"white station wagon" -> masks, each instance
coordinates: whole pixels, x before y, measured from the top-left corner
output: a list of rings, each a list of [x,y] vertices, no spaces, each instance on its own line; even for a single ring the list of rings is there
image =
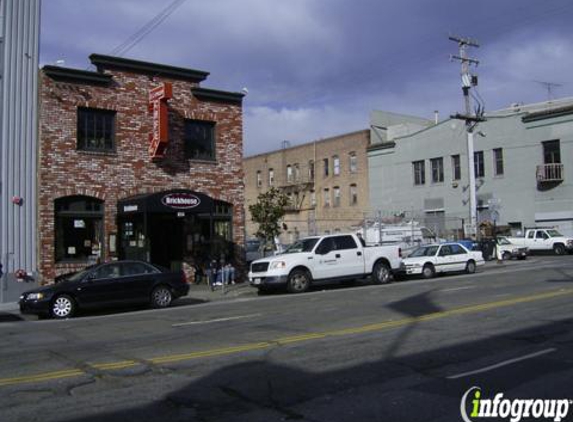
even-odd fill
[[[425,278],[430,278],[434,277],[436,273],[455,272],[464,271],[468,273],[474,273],[477,267],[484,265],[484,260],[481,251],[470,251],[462,245],[458,243],[446,243],[442,244],[435,244],[422,246],[414,250],[408,257],[403,259],[407,275],[421,274]]]

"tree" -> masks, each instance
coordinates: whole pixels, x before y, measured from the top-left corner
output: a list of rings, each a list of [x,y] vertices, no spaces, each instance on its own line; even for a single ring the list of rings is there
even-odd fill
[[[259,225],[256,236],[264,240],[264,244],[270,244],[274,246],[274,239],[280,234],[281,230],[280,221],[286,213],[285,208],[290,202],[289,198],[284,193],[273,187],[265,193],[258,194],[256,203],[248,207],[252,217],[251,220]]]

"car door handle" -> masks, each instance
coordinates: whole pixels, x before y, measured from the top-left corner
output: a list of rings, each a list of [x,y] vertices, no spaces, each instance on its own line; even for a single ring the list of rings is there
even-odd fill
[[[336,258],[340,258],[342,256],[340,254],[336,254],[335,256]]]
[[[357,252],[357,256],[362,256],[362,252],[358,251]]]

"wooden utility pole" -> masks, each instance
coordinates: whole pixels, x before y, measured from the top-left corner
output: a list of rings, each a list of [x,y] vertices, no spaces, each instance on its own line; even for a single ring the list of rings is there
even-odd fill
[[[468,47],[479,47],[479,44],[475,41],[465,38],[450,36],[450,40],[458,43],[459,49],[459,55],[451,55],[449,59],[461,62],[461,70],[462,90],[464,98],[465,114],[458,113],[450,117],[457,119],[464,120],[466,126],[467,138],[468,169],[469,187],[469,233],[464,229],[465,235],[478,236],[477,223],[477,205],[474,160],[474,146],[473,131],[478,123],[485,120],[483,117],[483,110],[480,105],[474,114],[471,110],[470,90],[478,84],[478,80],[477,75],[470,73],[470,65],[478,66],[479,62],[478,60],[468,57],[467,52]]]

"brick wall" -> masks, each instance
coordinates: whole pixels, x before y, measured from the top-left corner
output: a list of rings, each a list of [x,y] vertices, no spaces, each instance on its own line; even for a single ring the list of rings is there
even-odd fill
[[[49,282],[57,275],[77,269],[78,265],[61,264],[55,263],[54,200],[71,195],[86,195],[105,200],[104,230],[106,243],[110,232],[117,232],[116,223],[117,200],[135,195],[172,189],[190,189],[233,204],[233,242],[242,245],[244,241],[244,192],[242,158],[243,151],[242,130],[242,108],[240,104],[220,101],[200,100],[192,95],[191,89],[199,84],[185,80],[170,79],[117,70],[107,72],[114,76],[109,86],[55,80],[45,74],[41,75],[40,100],[40,146],[39,169],[39,237],[40,269],[45,281]],[[76,147],[77,107],[89,107],[116,111],[115,130],[116,151],[112,153],[79,152]],[[173,98],[168,101],[170,138],[168,150],[164,158],[152,161],[148,154],[149,134],[152,129],[152,116],[148,107],[148,92],[164,82],[171,82],[173,86]],[[211,162],[185,159],[183,140],[183,119],[209,120],[216,123],[216,162]],[[109,258],[109,251],[106,247],[104,259]]]

